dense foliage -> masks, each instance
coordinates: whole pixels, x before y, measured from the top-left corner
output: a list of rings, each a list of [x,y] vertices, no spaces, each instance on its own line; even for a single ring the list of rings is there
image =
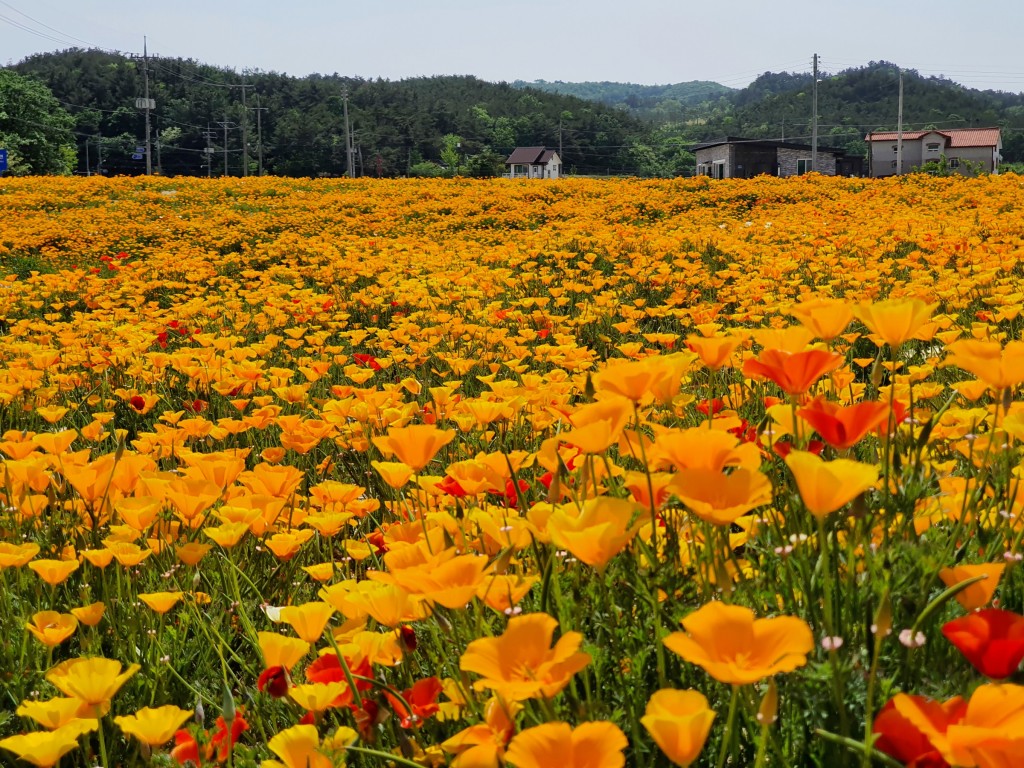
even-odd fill
[[[403,175],[421,161],[440,161],[443,135],[452,134],[462,138],[461,151],[466,159],[488,150],[506,157],[516,146],[563,146],[565,170],[582,174],[635,173],[628,147],[646,132],[642,122],[614,109],[575,98],[485,82],[473,77],[424,77],[392,82],[328,75],[299,78],[277,73],[251,72],[245,74],[179,59],[151,58],[151,96],[156,100],[155,129],[165,133],[159,163],[167,174],[207,174],[204,132],[212,130],[213,174],[223,172],[224,122],[228,123],[227,142],[229,174],[241,176],[242,83],[246,83],[246,109],[259,109],[266,172],[294,176],[340,175],[346,172],[342,93],[347,88],[358,175]],[[79,146],[79,170],[84,171],[86,141],[103,137],[104,167],[110,173],[138,172],[142,164],[129,158],[144,136],[142,113],[133,106],[143,89],[139,61],[99,51],[72,50],[32,56],[16,65],[15,70],[42,78],[74,117]],[[256,173],[258,160],[257,114],[249,112],[247,127],[251,172]]]
[[[74,147],[71,129],[73,121],[44,84],[33,78],[20,75],[13,71],[0,69],[0,147],[8,150],[8,175],[37,174],[65,174],[71,171],[74,161]]]

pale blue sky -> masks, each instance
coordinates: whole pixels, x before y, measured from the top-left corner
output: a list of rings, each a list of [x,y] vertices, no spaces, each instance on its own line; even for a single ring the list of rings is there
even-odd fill
[[[478,0],[393,0],[389,2],[301,0],[0,0],[0,64],[13,63],[33,53],[87,45],[141,53],[143,35],[148,37],[150,51],[234,68],[284,72],[300,76],[314,72],[395,79],[417,75],[472,74],[487,80],[603,80],[662,83],[701,79],[741,88],[763,71],[809,71],[812,53],[819,52],[825,72],[885,59],[926,74],[941,74],[973,87],[1024,92],[1024,59],[1020,54],[1024,4],[1019,0],[972,0],[807,2],[751,0],[694,3],[683,0],[520,0],[513,2]]]

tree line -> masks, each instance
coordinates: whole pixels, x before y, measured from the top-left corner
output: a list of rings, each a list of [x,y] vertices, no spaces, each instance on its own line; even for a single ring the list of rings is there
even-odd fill
[[[149,58],[148,66],[136,58],[95,50],[73,49],[57,53],[38,54],[0,71],[0,146],[10,147],[11,172],[139,173],[146,167],[137,150],[144,144],[144,115],[134,101],[142,95],[143,67],[148,68],[153,109],[153,165],[165,174],[214,175],[273,174],[289,176],[336,176],[346,173],[347,155],[342,99],[347,92],[355,174],[373,176],[428,175],[495,175],[504,172],[504,159],[516,146],[560,147],[565,173],[676,176],[694,172],[693,145],[728,135],[810,142],[812,76],[808,73],[764,73],[746,88],[734,90],[701,81],[662,86],[609,83],[489,83],[470,76],[423,77],[394,81],[317,74],[300,78],[272,72],[239,72],[183,59]],[[1024,95],[969,89],[945,79],[904,71],[904,124],[907,129],[995,126],[1003,127],[1004,161],[1024,163]],[[898,67],[885,61],[822,76],[818,92],[820,145],[864,155],[866,132],[896,129]]]

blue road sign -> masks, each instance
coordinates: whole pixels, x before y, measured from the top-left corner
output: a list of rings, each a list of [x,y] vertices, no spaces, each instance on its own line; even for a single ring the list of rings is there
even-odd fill
[[[0,149],[0,172],[6,171],[8,168],[8,149]]]
[[[143,159],[143,155],[138,153],[134,153],[131,157],[132,160],[138,161]]]

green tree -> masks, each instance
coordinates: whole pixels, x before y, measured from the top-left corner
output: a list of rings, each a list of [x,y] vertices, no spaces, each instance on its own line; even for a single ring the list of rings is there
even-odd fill
[[[466,171],[467,175],[478,178],[490,178],[501,176],[505,170],[504,156],[498,154],[489,147],[485,147],[482,151],[469,157],[466,162]]]
[[[458,172],[460,164],[461,141],[461,137],[454,134],[445,134],[442,139],[442,147],[440,153],[440,157],[442,162],[447,168],[450,174],[454,175]]]
[[[44,84],[6,69],[0,69],[0,147],[8,150],[9,173],[17,175],[36,174],[69,174],[76,159],[75,147],[71,130],[74,121]]]

